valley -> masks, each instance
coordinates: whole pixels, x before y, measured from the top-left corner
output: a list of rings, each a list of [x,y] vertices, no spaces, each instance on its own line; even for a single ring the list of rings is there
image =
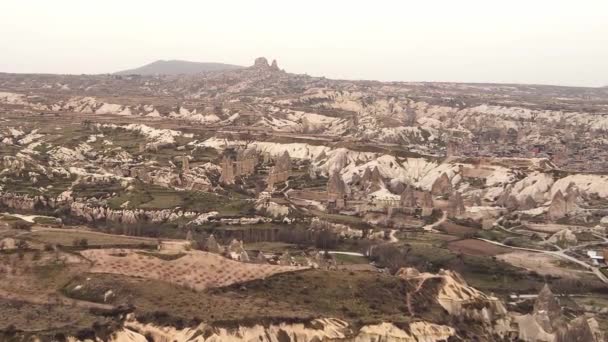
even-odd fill
[[[604,341],[608,325],[608,107],[608,89],[534,85],[352,81],[288,73],[261,56],[252,66],[190,72],[178,75],[120,73],[108,75],[0,74],[0,340],[5,341],[331,341],[575,341]]]

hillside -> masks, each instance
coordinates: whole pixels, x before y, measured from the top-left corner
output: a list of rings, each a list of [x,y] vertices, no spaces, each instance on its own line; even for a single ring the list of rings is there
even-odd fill
[[[211,71],[233,70],[242,68],[241,66],[219,63],[214,63],[196,62],[177,60],[159,60],[137,68],[116,72],[117,75],[129,75],[133,74],[144,75],[155,75],[159,74],[166,75],[195,74]]]

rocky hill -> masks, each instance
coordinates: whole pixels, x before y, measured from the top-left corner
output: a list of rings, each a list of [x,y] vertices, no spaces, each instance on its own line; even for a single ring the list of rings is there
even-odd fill
[[[230,70],[243,68],[240,66],[221,63],[215,63],[195,62],[179,60],[159,60],[137,68],[116,72],[115,75],[190,75],[199,74],[204,72]]]

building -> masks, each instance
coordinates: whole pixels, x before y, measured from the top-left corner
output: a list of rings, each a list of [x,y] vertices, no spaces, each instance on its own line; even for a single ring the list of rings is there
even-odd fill
[[[604,253],[600,252],[593,250],[588,250],[587,252],[587,256],[591,259],[592,263],[597,266],[601,264],[605,264],[605,260],[604,256],[605,250]]]

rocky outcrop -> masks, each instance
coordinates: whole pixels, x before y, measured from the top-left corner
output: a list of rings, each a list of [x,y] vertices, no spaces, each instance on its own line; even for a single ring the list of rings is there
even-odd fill
[[[8,237],[7,238],[1,239],[0,240],[0,251],[7,250],[11,250],[16,248],[17,243],[15,239]]]
[[[507,311],[502,302],[497,298],[486,294],[468,285],[464,279],[457,273],[449,270],[441,270],[438,274],[425,273],[421,273],[412,268],[397,271],[398,276],[413,284],[416,290],[411,296],[415,296],[418,292],[422,291],[427,287],[433,287],[438,281],[439,285],[436,291],[436,300],[450,315],[463,318],[477,322],[491,330],[498,335],[504,335],[508,333],[509,327]]]
[[[359,229],[354,229],[346,225],[322,220],[316,217],[311,220],[310,229],[314,231],[318,231],[327,230],[338,235],[338,236],[346,238],[363,238],[363,231]]]
[[[566,200],[560,189],[554,195],[550,206],[547,215],[550,220],[555,221],[562,218],[566,216],[567,212],[567,207]]]
[[[449,195],[452,191],[452,185],[448,176],[446,173],[442,173],[442,175],[435,180],[432,185],[431,190],[431,194],[434,195],[443,195],[441,196]]]
[[[345,207],[345,201],[347,194],[347,189],[346,185],[343,180],[341,175],[337,172],[331,175],[329,179],[327,184],[327,188],[328,206],[332,206],[338,209]]]
[[[406,208],[412,208],[417,207],[417,203],[416,199],[415,194],[410,185],[406,186],[404,191],[401,193],[400,198],[400,205]]]
[[[280,69],[276,60],[277,59],[273,59],[272,64],[271,62],[270,68],[275,71],[280,71]]]
[[[595,337],[588,322],[587,318],[582,316],[573,320],[568,324],[557,329],[555,340],[555,342],[595,342]]]
[[[172,222],[181,218],[188,219],[190,225],[202,224],[217,215],[217,212],[202,213],[191,211],[185,211],[178,208],[157,210],[129,209],[113,209],[107,206],[104,201],[75,199],[69,196],[59,196],[55,198],[49,198],[42,196],[17,195],[10,193],[0,194],[0,206],[27,212],[34,212],[38,209],[61,209],[63,213],[87,222],[110,222],[128,225],[139,223],[159,223]],[[251,217],[227,218],[220,218],[220,222],[231,225],[245,225],[272,222],[270,218],[259,216]]]
[[[570,183],[565,190],[565,193],[558,189],[555,193],[552,199],[547,215],[550,220],[555,221],[570,215],[574,213],[578,208],[578,204],[580,196],[580,192],[578,188],[574,183]]]
[[[564,229],[552,235],[548,240],[551,243],[553,243],[563,247],[571,245],[576,245],[578,241],[576,236],[571,230],[567,229]]]
[[[444,341],[455,335],[455,330],[448,326],[419,321],[409,324],[409,332],[390,323],[382,323],[373,325],[369,325],[362,327],[356,336],[351,340],[355,342],[387,341],[386,342],[398,341],[402,342],[435,341]]]
[[[537,207],[537,204],[535,200],[529,195],[528,195],[521,204],[520,202],[519,209],[522,210],[529,210]]]
[[[264,57],[259,57],[255,59],[253,67],[255,68],[262,69],[266,69],[270,68],[270,66],[267,59]]]
[[[221,247],[215,238],[213,234],[211,234],[207,239],[205,245],[205,247],[208,252],[215,253],[221,253],[222,248]]]
[[[422,205],[421,203],[422,210],[422,216],[428,216],[432,215],[433,210],[434,206],[433,198],[430,192],[429,192],[424,191],[422,195]]]
[[[353,175],[353,179],[351,179],[351,183],[360,190],[366,192],[373,192],[378,191],[385,187],[385,185],[378,167],[371,168],[367,167],[363,172],[360,178],[358,174]]]
[[[255,207],[257,212],[269,217],[272,217],[276,219],[281,218],[285,218],[289,215],[290,211],[290,207],[277,203],[273,201],[269,199],[257,199]]]
[[[237,178],[252,175],[255,171],[255,167],[258,161],[256,153],[254,149],[246,150],[238,150],[230,149],[225,151],[224,155],[221,162],[221,171],[220,182],[223,184],[233,184]]]
[[[555,295],[553,294],[548,285],[545,285],[540,292],[534,304],[533,311],[529,314],[523,315],[513,314],[512,320],[517,327],[517,331],[519,339],[524,341],[531,342],[543,341],[548,342],[564,342],[568,341],[593,342],[600,342],[604,340],[604,336],[599,329],[595,319],[582,316],[575,318],[569,322],[563,314],[561,307]]]
[[[248,254],[245,250],[243,245],[243,241],[238,241],[240,240],[233,239],[230,243],[226,248],[226,251],[228,255],[231,259],[243,262],[249,262],[250,260]]]
[[[561,320],[562,311],[559,302],[546,283],[540,292],[534,304],[533,315],[536,321],[546,332],[551,333],[562,323]]]
[[[291,169],[291,159],[288,152],[286,150],[276,161],[274,166],[270,170],[268,175],[267,182],[268,190],[274,189],[274,185],[277,183],[285,182],[289,177]]]
[[[466,211],[462,197],[460,193],[461,192],[456,191],[453,195],[451,195],[448,201],[448,216],[453,217],[457,217],[463,215]]]
[[[268,325],[239,326],[231,329],[215,326],[203,323],[196,327],[181,329],[144,324],[135,320],[133,316],[129,316],[122,329],[113,334],[109,342],[143,342],[151,340],[156,341],[187,342],[218,342],[222,341],[243,342],[308,342],[331,341],[376,342],[434,342],[445,341],[456,334],[455,330],[448,326],[436,324],[424,321],[415,321],[404,327],[398,327],[394,324],[385,322],[371,325],[366,325],[357,330],[344,321],[336,318],[319,318],[308,322],[296,323],[276,323]],[[70,339],[74,342],[81,342],[75,339]]]

